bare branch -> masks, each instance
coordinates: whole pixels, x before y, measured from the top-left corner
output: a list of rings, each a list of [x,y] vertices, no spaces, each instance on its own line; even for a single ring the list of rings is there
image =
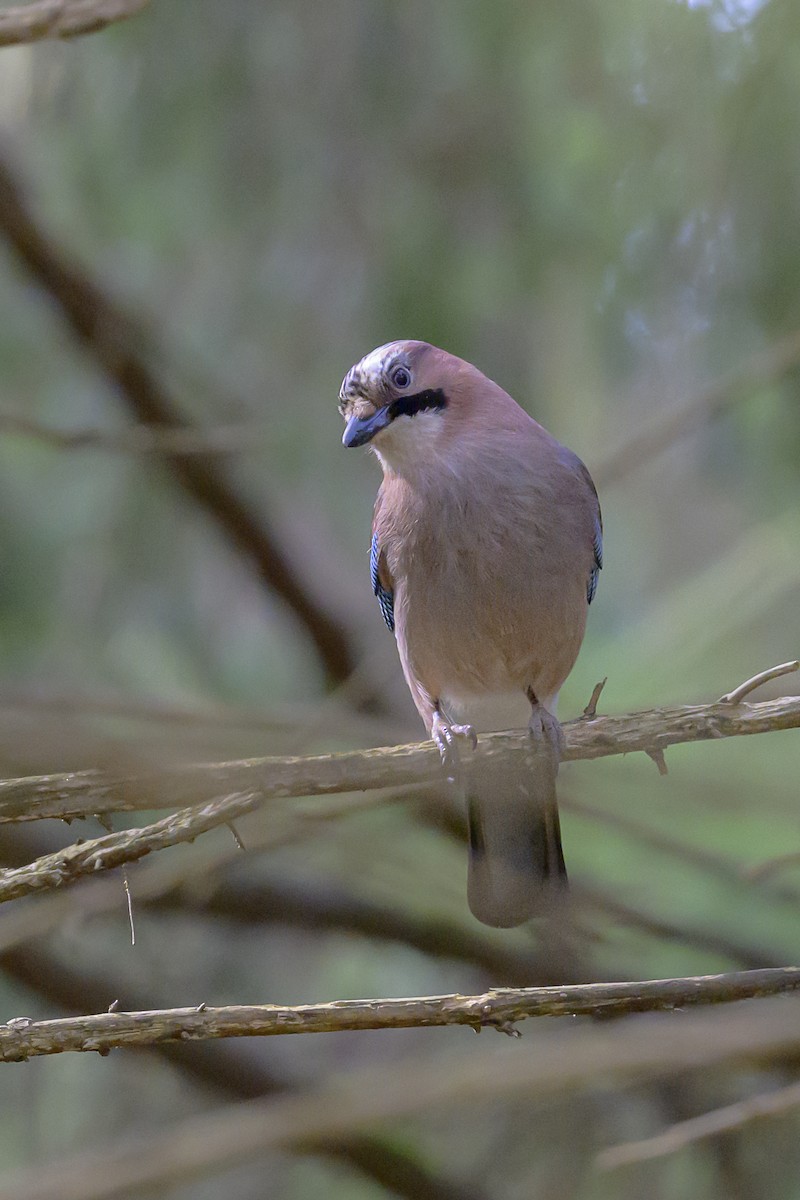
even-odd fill
[[[110,1200],[135,1190],[165,1191],[170,1186],[240,1163],[248,1157],[286,1146],[317,1147],[334,1138],[347,1138],[385,1123],[462,1106],[523,1097],[539,1102],[553,1095],[573,1093],[589,1086],[676,1074],[713,1065],[771,1061],[797,1049],[800,1040],[797,1001],[785,1000],[732,1008],[723,1014],[660,1015],[574,1029],[544,1031],[512,1054],[502,1043],[476,1047],[470,1054],[422,1061],[417,1058],[336,1074],[335,1080],[302,1094],[240,1104],[177,1123],[157,1133],[7,1176],[0,1186],[0,1200]]]
[[[759,1118],[781,1115],[791,1108],[800,1106],[800,1083],[796,1082],[776,1091],[756,1095],[673,1125],[657,1136],[608,1148],[597,1155],[595,1165],[598,1170],[607,1171],[675,1153],[703,1139],[739,1128]]]
[[[0,232],[30,274],[54,299],[70,331],[115,388],[139,424],[171,431],[191,428],[152,368],[135,320],[56,245],[40,227],[10,165],[0,160]],[[224,472],[219,460],[210,455],[172,455],[162,459],[174,479],[217,524],[230,543],[250,561],[263,581],[287,606],[311,639],[331,684],[343,684],[353,672],[354,662],[348,631],[323,597],[311,593],[261,512],[256,514]]]
[[[68,39],[100,31],[112,24],[133,17],[148,4],[150,0],[36,0],[28,5],[4,9],[0,14],[0,47],[33,42],[46,39]]]
[[[119,973],[106,962],[107,973],[61,960],[54,954],[30,943],[2,955],[3,972],[51,1007],[55,1005],[67,1011],[101,1010],[124,988],[123,996],[133,1008],[143,1008],[151,997],[153,989],[143,981],[139,970],[121,980]],[[268,1054],[251,1055],[239,1053],[243,1047],[232,1041],[208,1042],[201,1044],[182,1041],[152,1046],[153,1054],[181,1074],[186,1081],[202,1088],[205,1096],[218,1096],[239,1100],[294,1095],[301,1089],[284,1064],[270,1066]],[[421,1162],[413,1149],[381,1137],[372,1137],[359,1133],[351,1137],[331,1138],[306,1150],[358,1172],[405,1200],[490,1200],[477,1184],[449,1178]]]
[[[754,882],[758,882],[786,868],[800,864],[800,850],[790,852],[769,858],[742,871],[742,878]]]
[[[0,871],[0,903],[23,896],[50,890],[140,859],[153,851],[184,843],[191,843],[201,834],[223,826],[259,807],[263,798],[255,792],[221,796],[202,807],[185,808],[152,824],[73,844],[62,850],[47,854],[24,866]],[[271,823],[267,835],[258,840],[258,848],[272,847],[296,840],[299,831],[313,823],[339,817],[374,806],[380,800],[370,797],[347,797],[321,812],[292,813],[290,820]],[[383,803],[400,798],[396,793],[383,798]],[[237,856],[240,852],[232,843],[231,852]]]
[[[631,470],[639,467],[707,420],[721,413],[749,396],[755,388],[781,376],[800,362],[800,330],[796,330],[765,349],[755,353],[737,369],[676,405],[660,409],[655,417],[591,470],[598,487],[607,486],[616,482]]]
[[[765,683],[794,672],[800,670],[800,661],[794,660],[768,669],[761,672],[744,682],[731,692],[720,697],[719,703],[737,704],[742,702],[745,697]]]
[[[155,428],[144,424],[117,431],[89,428],[64,430],[45,425],[21,414],[0,411],[0,434],[30,438],[57,449],[68,450],[96,450],[123,454],[181,456],[240,453],[247,451],[261,452],[268,437],[266,429],[244,424],[208,428],[180,427]]]
[[[141,811],[207,803],[227,793],[257,792],[253,807],[265,800],[442,782],[441,760],[432,742],[305,757],[282,756],[192,765],[136,775],[114,775],[97,769],[0,781],[0,822],[34,820],[48,817],[70,818],[117,811]],[[631,714],[572,721],[563,726],[565,742],[564,760],[580,760],[660,750],[674,744],[800,728],[800,697],[785,697],[741,708],[724,703],[647,710]],[[517,756],[524,760],[530,753],[529,737],[524,731],[483,735],[478,742],[477,756]],[[233,818],[222,814],[218,824]]]
[[[785,967],[716,975],[620,983],[606,983],[537,988],[495,989],[476,996],[447,995],[398,999],[351,1000],[289,1007],[267,1005],[187,1008],[129,1013],[116,1011],[81,1017],[42,1021],[19,1018],[0,1026],[0,1060],[13,1061],[71,1051],[108,1053],[112,1048],[160,1044],[168,1041],[462,1025],[508,1029],[514,1023],[531,1017],[593,1015],[606,1017],[730,1002],[800,990],[800,968]]]

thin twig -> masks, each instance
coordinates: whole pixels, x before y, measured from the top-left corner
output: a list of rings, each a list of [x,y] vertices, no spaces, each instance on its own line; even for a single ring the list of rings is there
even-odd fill
[[[800,661],[793,660],[765,670],[752,677],[744,682],[731,692],[720,697],[719,703],[738,704],[748,695],[765,683],[775,679],[800,670]]]
[[[178,456],[241,453],[247,451],[262,452],[268,437],[267,429],[243,424],[210,428],[199,428],[183,426],[154,428],[147,425],[138,425],[119,431],[110,431],[94,428],[64,430],[50,427],[21,414],[0,412],[0,435],[19,436],[32,439],[60,450],[94,450],[118,454]]]
[[[780,855],[772,857],[750,867],[744,868],[741,873],[743,879],[753,882],[758,882],[779,871],[800,864],[800,849]]]
[[[602,461],[592,467],[592,474],[599,488],[616,482],[631,470],[639,468],[676,441],[706,421],[752,395],[753,390],[784,374],[800,361],[800,330],[796,330],[764,349],[756,352],[738,368],[676,405],[660,409],[657,415]]]
[[[45,39],[67,39],[100,31],[112,24],[133,17],[148,4],[150,0],[36,0],[28,5],[4,9],[0,14],[0,47],[33,42]]]
[[[475,1029],[505,1026],[533,1017],[595,1015],[606,1017],[732,1002],[800,990],[800,967],[786,967],[726,974],[625,983],[589,984],[544,988],[494,989],[478,996],[446,995],[397,999],[350,1000],[299,1006],[266,1005],[214,1007],[207,1006],[131,1013],[117,1011],[55,1020],[10,1022],[0,1027],[0,1059],[9,1062],[70,1051],[107,1053],[111,1048],[149,1045],[177,1040],[204,1040],[220,1038],[466,1025]]]
[[[177,1185],[268,1152],[285,1146],[317,1147],[388,1124],[394,1129],[401,1120],[449,1110],[524,1097],[540,1103],[555,1095],[573,1094],[591,1086],[679,1074],[683,1071],[752,1062],[769,1062],[797,1049],[800,1040],[797,1002],[785,999],[729,1009],[726,1013],[665,1014],[563,1030],[541,1031],[537,1038],[512,1043],[504,1039],[444,1058],[416,1058],[336,1073],[334,1079],[302,1094],[235,1105],[184,1120],[136,1140],[114,1144],[3,1177],[0,1200],[108,1200],[142,1190],[162,1194]]]
[[[703,1139],[736,1129],[759,1118],[777,1116],[800,1104],[800,1081],[775,1091],[756,1095],[675,1124],[656,1136],[607,1148],[596,1156],[595,1165],[599,1171],[609,1171],[623,1166],[673,1154]]]

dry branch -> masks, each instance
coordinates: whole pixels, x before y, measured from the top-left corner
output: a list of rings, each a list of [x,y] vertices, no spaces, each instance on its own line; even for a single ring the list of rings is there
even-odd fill
[[[171,1186],[285,1146],[315,1148],[333,1138],[348,1138],[384,1123],[468,1105],[485,1106],[496,1100],[526,1097],[534,1103],[603,1083],[634,1081],[713,1066],[776,1061],[796,1052],[800,1043],[800,1008],[795,1000],[783,999],[730,1009],[722,1014],[662,1014],[574,1029],[546,1031],[524,1043],[477,1045],[469,1055],[418,1059],[336,1074],[336,1080],[299,1095],[235,1105],[175,1124],[160,1132],[5,1177],[0,1187],[0,1200],[108,1200],[138,1189],[162,1192]]]
[[[267,427],[241,423],[235,425],[200,428],[192,426],[157,428],[144,424],[115,431],[93,428],[57,429],[18,413],[0,412],[0,434],[28,438],[60,450],[95,450],[118,454],[180,456],[257,452],[262,453],[269,440]]]
[[[280,757],[195,766],[139,776],[118,777],[94,770],[0,782],[0,821],[17,821],[186,805],[173,814],[140,829],[111,834],[49,854],[24,867],[0,871],[0,902],[59,886],[84,876],[137,860],[152,851],[188,841],[257,809],[266,799],[321,795],[441,782],[441,763],[432,742],[304,758]],[[622,716],[578,720],[565,725],[565,760],[589,759],[637,751],[652,752],[679,743],[800,727],[800,697],[786,697],[751,706],[726,703],[653,710]],[[519,756],[525,763],[531,752],[527,733],[501,733],[479,738],[477,756]]]
[[[676,1123],[657,1136],[611,1147],[601,1152],[594,1161],[598,1170],[608,1170],[672,1154],[701,1140],[739,1128],[759,1118],[781,1115],[791,1109],[800,1106],[800,1083],[796,1082],[788,1086],[769,1093],[761,1093],[690,1119]]]
[[[766,348],[755,353],[736,369],[674,406],[663,406],[652,420],[647,422],[606,458],[592,467],[592,474],[599,488],[615,483],[631,470],[639,468],[679,439],[749,396],[757,388],[765,385],[785,374],[800,362],[800,330],[795,330]]]
[[[82,1017],[40,1021],[18,1018],[0,1027],[0,1060],[13,1061],[70,1051],[107,1053],[113,1048],[161,1044],[169,1041],[462,1025],[478,1030],[488,1026],[510,1032],[515,1022],[534,1017],[592,1015],[606,1017],[722,1003],[800,990],[800,968],[785,967],[716,975],[620,983],[582,984],[562,987],[495,989],[476,996],[448,995],[395,999],[350,1000],[288,1007],[269,1005],[183,1008],[129,1013],[117,1011]]]
[[[431,741],[398,746],[305,757],[281,756],[185,766],[137,775],[121,775],[89,770],[0,781],[0,822],[34,820],[50,817],[72,818],[99,813],[151,810],[209,803],[225,793],[257,792],[259,801],[442,782],[440,758]],[[664,749],[676,744],[800,728],[800,697],[784,697],[749,706],[725,703],[653,709],[634,713],[568,722],[563,727],[565,739],[564,761],[581,760]],[[478,742],[478,756],[518,756],[523,760],[530,752],[529,738],[523,731],[483,735]],[[222,812],[218,825],[235,818]]]
[[[0,12],[0,47],[33,42],[46,39],[68,39],[100,31],[112,24],[132,17],[148,4],[150,0],[36,0],[28,5],[10,8]]]
[[[151,364],[143,345],[140,330],[129,313],[61,250],[41,228],[9,163],[0,160],[0,233],[33,278],[52,297],[73,336],[116,389],[139,425],[172,431],[192,430]],[[230,544],[254,566],[263,583],[281,599],[309,636],[331,684],[343,684],[353,673],[354,663],[348,631],[323,596],[313,594],[297,571],[268,521],[245,500],[213,454],[167,455],[162,460],[176,482],[216,523]]]
[[[301,1090],[300,1080],[294,1080],[286,1062],[271,1064],[269,1055],[241,1053],[247,1047],[232,1041],[208,1042],[201,1044],[182,1041],[153,1045],[152,1053],[180,1074],[186,1082],[202,1089],[204,1103],[209,1096],[227,1100],[250,1100],[292,1096]],[[68,963],[49,950],[28,945],[2,955],[3,973],[49,1006],[56,1005],[65,1011],[102,1011],[123,987],[125,996],[133,1008],[145,1008],[153,993],[138,970],[122,982],[114,967],[78,967],[73,959]],[[478,1185],[453,1178],[420,1161],[413,1148],[384,1138],[358,1134],[326,1139],[307,1151],[359,1173],[404,1200],[490,1200]]]

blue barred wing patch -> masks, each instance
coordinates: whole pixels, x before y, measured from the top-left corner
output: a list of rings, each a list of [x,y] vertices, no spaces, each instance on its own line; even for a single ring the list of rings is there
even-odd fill
[[[378,600],[383,618],[390,631],[394,632],[395,624],[394,620],[393,593],[381,583],[379,571],[381,554],[377,532],[372,536],[370,555],[370,573],[373,592]]]
[[[597,589],[599,573],[603,565],[603,539],[602,520],[599,509],[595,518],[595,526],[593,540],[594,561],[587,585],[587,601],[591,604]]]

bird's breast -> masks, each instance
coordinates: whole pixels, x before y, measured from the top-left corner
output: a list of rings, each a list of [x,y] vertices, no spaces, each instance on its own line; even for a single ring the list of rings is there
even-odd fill
[[[535,686],[550,694],[557,692],[575,659],[583,635],[586,613],[585,580],[588,570],[584,554],[574,553],[559,538],[558,522],[535,495],[512,493],[504,498],[495,487],[493,495],[446,496],[433,509],[422,506],[402,537],[386,550],[395,585],[395,608],[398,636],[415,673],[433,693],[471,697],[488,693],[506,693]]]

